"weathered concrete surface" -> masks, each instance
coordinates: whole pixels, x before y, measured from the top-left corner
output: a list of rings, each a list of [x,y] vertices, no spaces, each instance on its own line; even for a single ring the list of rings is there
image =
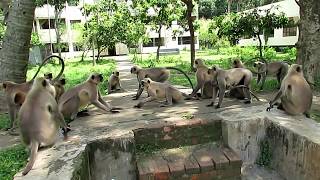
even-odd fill
[[[249,106],[235,100],[227,99],[223,102],[223,108],[217,110],[213,108],[206,107],[210,100],[194,101],[186,101],[169,108],[165,107],[159,108],[158,103],[151,103],[147,105],[142,109],[137,109],[131,108],[138,102],[131,100],[131,96],[135,94],[134,89],[138,87],[134,76],[128,73],[131,65],[127,60],[119,60],[119,68],[122,79],[122,85],[128,92],[113,94],[106,97],[113,105],[125,108],[120,114],[107,114],[95,109],[90,109],[91,116],[77,119],[71,123],[72,130],[67,140],[57,142],[53,148],[39,152],[34,166],[27,176],[23,177],[18,173],[14,179],[34,180],[43,179],[82,179],[77,177],[85,177],[91,170],[84,170],[82,176],[75,176],[75,174],[82,165],[86,164],[86,147],[88,143],[112,137],[114,139],[121,137],[133,137],[132,130],[137,128],[163,125],[168,125],[188,121],[186,117],[193,116],[196,118],[212,121],[223,118],[223,131],[225,142],[241,156],[243,161],[249,163],[253,163],[258,155],[259,149],[259,141],[265,137],[269,137],[265,130],[270,124],[274,124],[276,127],[281,126],[274,137],[274,144],[278,146],[274,150],[273,165],[279,170],[280,174],[286,178],[297,179],[302,180],[307,178],[312,180],[319,176],[312,177],[308,175],[317,175],[317,171],[319,172],[320,153],[319,149],[320,139],[320,128],[317,123],[301,116],[291,117],[275,109],[270,112],[264,112],[267,105],[267,101],[261,102],[255,102]],[[286,131],[296,135],[292,135],[285,136],[288,141],[289,149],[283,150],[284,146],[280,143],[279,132],[284,132]],[[244,176],[244,178],[250,179],[251,176]],[[257,174],[261,171],[257,168]],[[296,177],[290,176],[295,173]],[[289,169],[285,170],[287,164]],[[108,158],[104,154],[103,158]]]

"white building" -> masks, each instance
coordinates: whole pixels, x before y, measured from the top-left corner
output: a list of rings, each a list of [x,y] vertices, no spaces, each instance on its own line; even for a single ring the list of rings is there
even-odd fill
[[[81,7],[83,7],[83,3],[90,4],[94,3],[94,0],[81,0],[78,6],[74,6],[66,4],[66,6],[63,10],[61,15],[61,19],[65,20],[66,28],[61,38],[61,43],[63,44],[62,53],[63,57],[68,58],[82,55],[81,54],[80,47],[77,46],[77,41],[78,37],[77,32],[72,29],[78,22],[83,24],[86,20],[81,11]],[[57,53],[56,42],[56,33],[54,27],[54,6],[44,5],[45,6],[36,8],[35,12],[35,16],[34,31],[40,35],[41,40],[45,45],[47,53],[53,51],[53,53]],[[171,30],[179,27],[174,24],[172,28],[167,30],[163,28],[162,33],[161,43],[162,43],[161,49],[174,48],[185,49],[189,49],[190,45],[190,37],[189,32],[185,32],[177,37],[173,36],[173,31]],[[157,42],[159,41],[157,32],[153,31],[148,28],[147,32],[151,42],[140,45],[139,52],[145,53],[149,53],[156,52],[157,48]],[[115,51],[115,55],[128,54],[129,51],[126,45],[122,44],[116,44]],[[197,37],[196,40],[196,49],[199,49],[199,42]]]
[[[298,27],[292,27],[290,28],[286,28],[274,29],[274,33],[268,38],[267,46],[294,46],[298,40]],[[285,0],[279,2],[259,7],[257,8],[259,9],[263,9],[263,10],[272,8],[272,12],[276,12],[274,13],[279,14],[282,12],[290,19],[292,19],[296,21],[300,18],[299,10],[299,6],[296,4],[295,0]],[[258,38],[251,38],[249,39],[240,39],[238,45],[241,46],[258,46],[259,42]],[[265,43],[264,36],[260,35],[263,44]]]

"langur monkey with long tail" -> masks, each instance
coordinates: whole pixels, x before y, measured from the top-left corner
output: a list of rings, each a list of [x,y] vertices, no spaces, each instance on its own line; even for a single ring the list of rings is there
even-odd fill
[[[141,81],[143,89],[146,90],[149,95],[150,96],[146,98],[135,106],[136,108],[140,108],[146,104],[148,102],[165,99],[165,104],[162,104],[161,107],[172,106],[172,104],[181,101],[183,97],[188,97],[188,95],[179,91],[179,90],[168,83],[164,83],[152,81],[150,78],[146,78]]]
[[[310,86],[304,77],[303,74],[302,66],[297,64],[292,64],[289,69],[287,74],[282,81],[281,86],[279,90],[273,99],[269,102],[270,106],[267,109],[269,112],[273,106],[280,98],[281,102],[278,106],[278,108],[283,110],[289,114],[293,115],[297,115],[303,113],[306,117],[310,118],[310,111],[313,97],[312,92]]]
[[[112,107],[111,105],[103,100],[98,88],[98,85],[103,81],[103,77],[102,74],[94,73],[89,76],[89,77],[86,81],[74,87],[69,89],[60,97],[58,105],[60,110],[66,119],[67,118],[73,120],[75,119],[80,109],[85,107],[88,105],[92,104],[98,108],[106,112],[118,113],[121,108]]]
[[[58,58],[60,62],[61,66],[61,70],[57,76],[54,80],[58,79],[62,76],[64,69],[64,62],[62,58],[58,56],[55,55],[51,55],[44,59],[44,60],[31,80],[24,83],[15,83],[11,81],[6,81],[2,83],[0,83],[0,85],[4,91],[7,104],[8,104],[9,115],[10,119],[10,132],[12,132],[16,127],[16,118],[19,110],[24,101],[24,100],[34,81],[41,69],[47,62],[53,58]]]
[[[138,66],[133,66],[130,71],[132,75],[133,74],[136,74],[139,85],[137,92],[137,94],[132,98],[135,100],[137,100],[141,95],[143,91],[143,89],[141,83],[144,78],[149,78],[154,81],[159,82],[165,82],[169,79],[170,73],[170,69],[178,71],[182,73],[186,77],[192,88],[193,88],[193,85],[190,79],[187,74],[180,69],[179,68],[171,67],[164,67],[146,68],[142,68]]]
[[[55,99],[55,88],[51,85],[49,81],[42,77],[35,79],[31,88],[28,94],[27,94],[19,112],[18,117],[20,121],[20,126],[21,138],[23,142],[30,148],[30,159],[22,173],[24,176],[31,170],[36,159],[37,153],[39,147],[51,146],[55,143],[60,126],[63,127],[64,131],[67,132],[68,128],[64,120],[63,115],[59,112],[57,103]],[[17,98],[19,99],[19,95]]]

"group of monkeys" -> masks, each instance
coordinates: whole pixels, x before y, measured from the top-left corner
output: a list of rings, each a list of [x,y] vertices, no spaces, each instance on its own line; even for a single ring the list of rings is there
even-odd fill
[[[31,80],[20,84],[9,81],[1,82],[0,86],[4,91],[9,110],[9,114],[11,122],[11,132],[16,128],[16,124],[19,124],[20,133],[22,141],[30,148],[30,159],[22,173],[24,176],[31,170],[36,158],[37,152],[39,147],[51,146],[55,143],[56,135],[61,127],[65,136],[70,129],[64,119],[68,119],[75,120],[80,110],[91,104],[106,112],[118,113],[122,108],[112,106],[103,100],[98,88],[98,86],[103,80],[102,74],[94,73],[89,76],[87,80],[65,91],[64,87],[66,80],[62,77],[64,69],[64,62],[62,58],[55,55],[51,55],[45,59],[34,76]],[[234,60],[231,69],[225,70],[215,66],[208,68],[201,59],[196,59],[194,64],[196,69],[196,79],[197,83],[194,88],[189,76],[181,70],[173,67],[153,68],[141,68],[135,65],[131,69],[131,73],[137,76],[139,87],[136,94],[133,99],[138,100],[144,90],[149,96],[134,106],[139,109],[148,102],[165,99],[160,106],[170,106],[174,103],[184,99],[204,99],[212,98],[212,102],[208,106],[214,106],[216,97],[219,96],[219,101],[215,108],[220,108],[224,97],[226,96],[233,97],[244,100],[245,103],[251,103],[252,99],[252,94],[258,101],[259,99],[251,90],[250,83],[253,77],[252,72],[244,67],[240,60]],[[312,92],[308,83],[304,78],[301,65],[293,64],[289,67],[288,63],[282,62],[255,62],[254,66],[257,70],[258,78],[258,82],[262,79],[262,89],[267,75],[276,75],[277,79],[281,85],[278,92],[267,109],[268,112],[280,97],[281,101],[277,107],[284,110],[288,113],[293,115],[303,113],[310,118],[310,110],[312,102]],[[191,94],[185,94],[167,82],[170,76],[170,69],[178,70],[184,74],[188,80],[193,90]],[[45,74],[44,77],[37,77],[40,69],[53,58],[58,58],[62,67],[57,77],[53,78],[52,73]],[[120,75],[118,71],[114,71],[108,79],[108,94],[122,89],[120,82]],[[197,92],[201,89],[201,93]]]

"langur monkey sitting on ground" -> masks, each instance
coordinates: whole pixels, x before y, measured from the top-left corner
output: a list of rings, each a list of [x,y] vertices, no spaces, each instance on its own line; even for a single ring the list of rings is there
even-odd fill
[[[31,170],[36,159],[37,153],[39,147],[52,146],[55,142],[57,135],[59,131],[59,126],[63,127],[65,132],[66,132],[68,128],[64,120],[63,115],[59,112],[57,103],[54,97],[55,95],[55,88],[44,78],[36,78],[33,83],[32,87],[27,95],[26,94],[25,100],[20,109],[18,117],[20,121],[20,125],[21,139],[26,145],[30,147],[30,159],[22,173],[24,176]],[[17,98],[20,99],[19,95]]]
[[[192,92],[187,99],[189,99],[195,96],[199,90],[201,90],[201,94],[200,95],[202,99],[211,98],[212,96],[212,89],[211,78],[209,74],[208,73],[208,69],[209,69],[204,63],[202,59],[196,59],[194,63],[194,65],[196,69],[196,74],[195,72],[197,83],[195,87]]]
[[[121,88],[120,79],[120,75],[119,71],[114,71],[109,78],[108,83],[108,94],[110,94],[116,91],[123,90],[122,86]]]
[[[242,68],[233,68],[228,70],[224,70],[214,66],[211,70],[210,68],[207,73],[211,76],[212,81],[213,89],[212,103],[207,106],[212,106],[214,105],[217,94],[219,91],[219,100],[218,104],[215,108],[220,108],[227,89],[231,87],[231,88],[235,88],[242,87],[246,100],[245,103],[251,103],[251,94],[252,94],[258,99],[250,90],[250,82],[252,78],[252,74],[250,70]]]
[[[303,113],[306,117],[310,118],[310,111],[312,103],[312,97],[313,99],[312,91],[308,83],[304,77],[303,74],[302,66],[297,64],[292,64],[287,74],[282,81],[280,89],[277,93],[273,100],[269,101],[270,107],[267,108],[267,111],[270,111],[273,106],[280,97],[281,102],[278,106],[278,109],[281,109],[288,113],[288,114],[295,115]]]
[[[103,100],[99,91],[98,86],[103,80],[103,78],[102,74],[94,73],[85,81],[85,82],[67,90],[60,98],[59,103],[58,102],[60,113],[61,111],[65,118],[69,118],[73,121],[75,119],[80,109],[85,107],[88,105],[92,104],[103,111],[117,113],[120,108],[113,107],[108,103]]]
[[[64,87],[66,83],[66,79],[63,77],[62,77],[59,79],[52,80],[53,76],[52,73],[47,73],[43,75],[45,76],[44,77],[49,80],[50,80],[50,82],[54,87],[56,91],[56,95],[55,98],[57,102],[58,102],[58,101],[61,96],[65,91],[65,88]]]
[[[165,82],[169,79],[170,73],[170,69],[176,70],[182,73],[186,77],[190,84],[193,89],[193,85],[190,79],[187,75],[186,73],[179,69],[174,67],[164,67],[146,68],[142,68],[138,66],[133,66],[130,71],[131,71],[131,74],[136,74],[139,85],[137,93],[133,98],[136,100],[140,97],[143,91],[143,89],[141,85],[142,80],[145,78],[149,78],[153,81],[160,82]]]
[[[149,97],[138,103],[135,107],[137,108],[141,108],[145,103],[157,100],[166,99],[166,104],[161,105],[161,107],[170,106],[174,103],[179,102],[181,99],[182,101],[182,96],[187,97],[188,97],[188,95],[184,93],[181,92],[177,89],[171,85],[167,83],[162,83],[153,81],[149,78],[146,78],[141,81],[142,87],[146,90],[149,95]]]
[[[55,79],[60,79],[61,75],[63,74],[64,68],[64,62],[62,58],[58,56],[54,55],[51,55],[44,59],[44,60],[38,69],[36,73],[30,81],[23,83],[15,83],[10,81],[6,81],[0,84],[4,90],[5,94],[6,101],[8,105],[9,114],[10,120],[10,132],[11,132],[15,129],[16,123],[16,118],[19,110],[24,101],[24,97],[26,96],[32,85],[34,80],[37,76],[41,69],[47,62],[53,58],[58,58],[60,62],[61,66],[61,69],[58,75]]]
[[[264,86],[264,85],[267,75],[272,75],[277,77],[277,80],[279,84],[279,88],[283,79],[286,75],[288,71],[289,67],[289,65],[285,62],[275,62],[267,63],[267,61],[263,62],[258,61],[254,63],[254,66],[257,70],[257,72],[253,72],[258,74],[257,81],[257,83],[259,83],[261,79],[261,85],[260,90],[262,90]]]

